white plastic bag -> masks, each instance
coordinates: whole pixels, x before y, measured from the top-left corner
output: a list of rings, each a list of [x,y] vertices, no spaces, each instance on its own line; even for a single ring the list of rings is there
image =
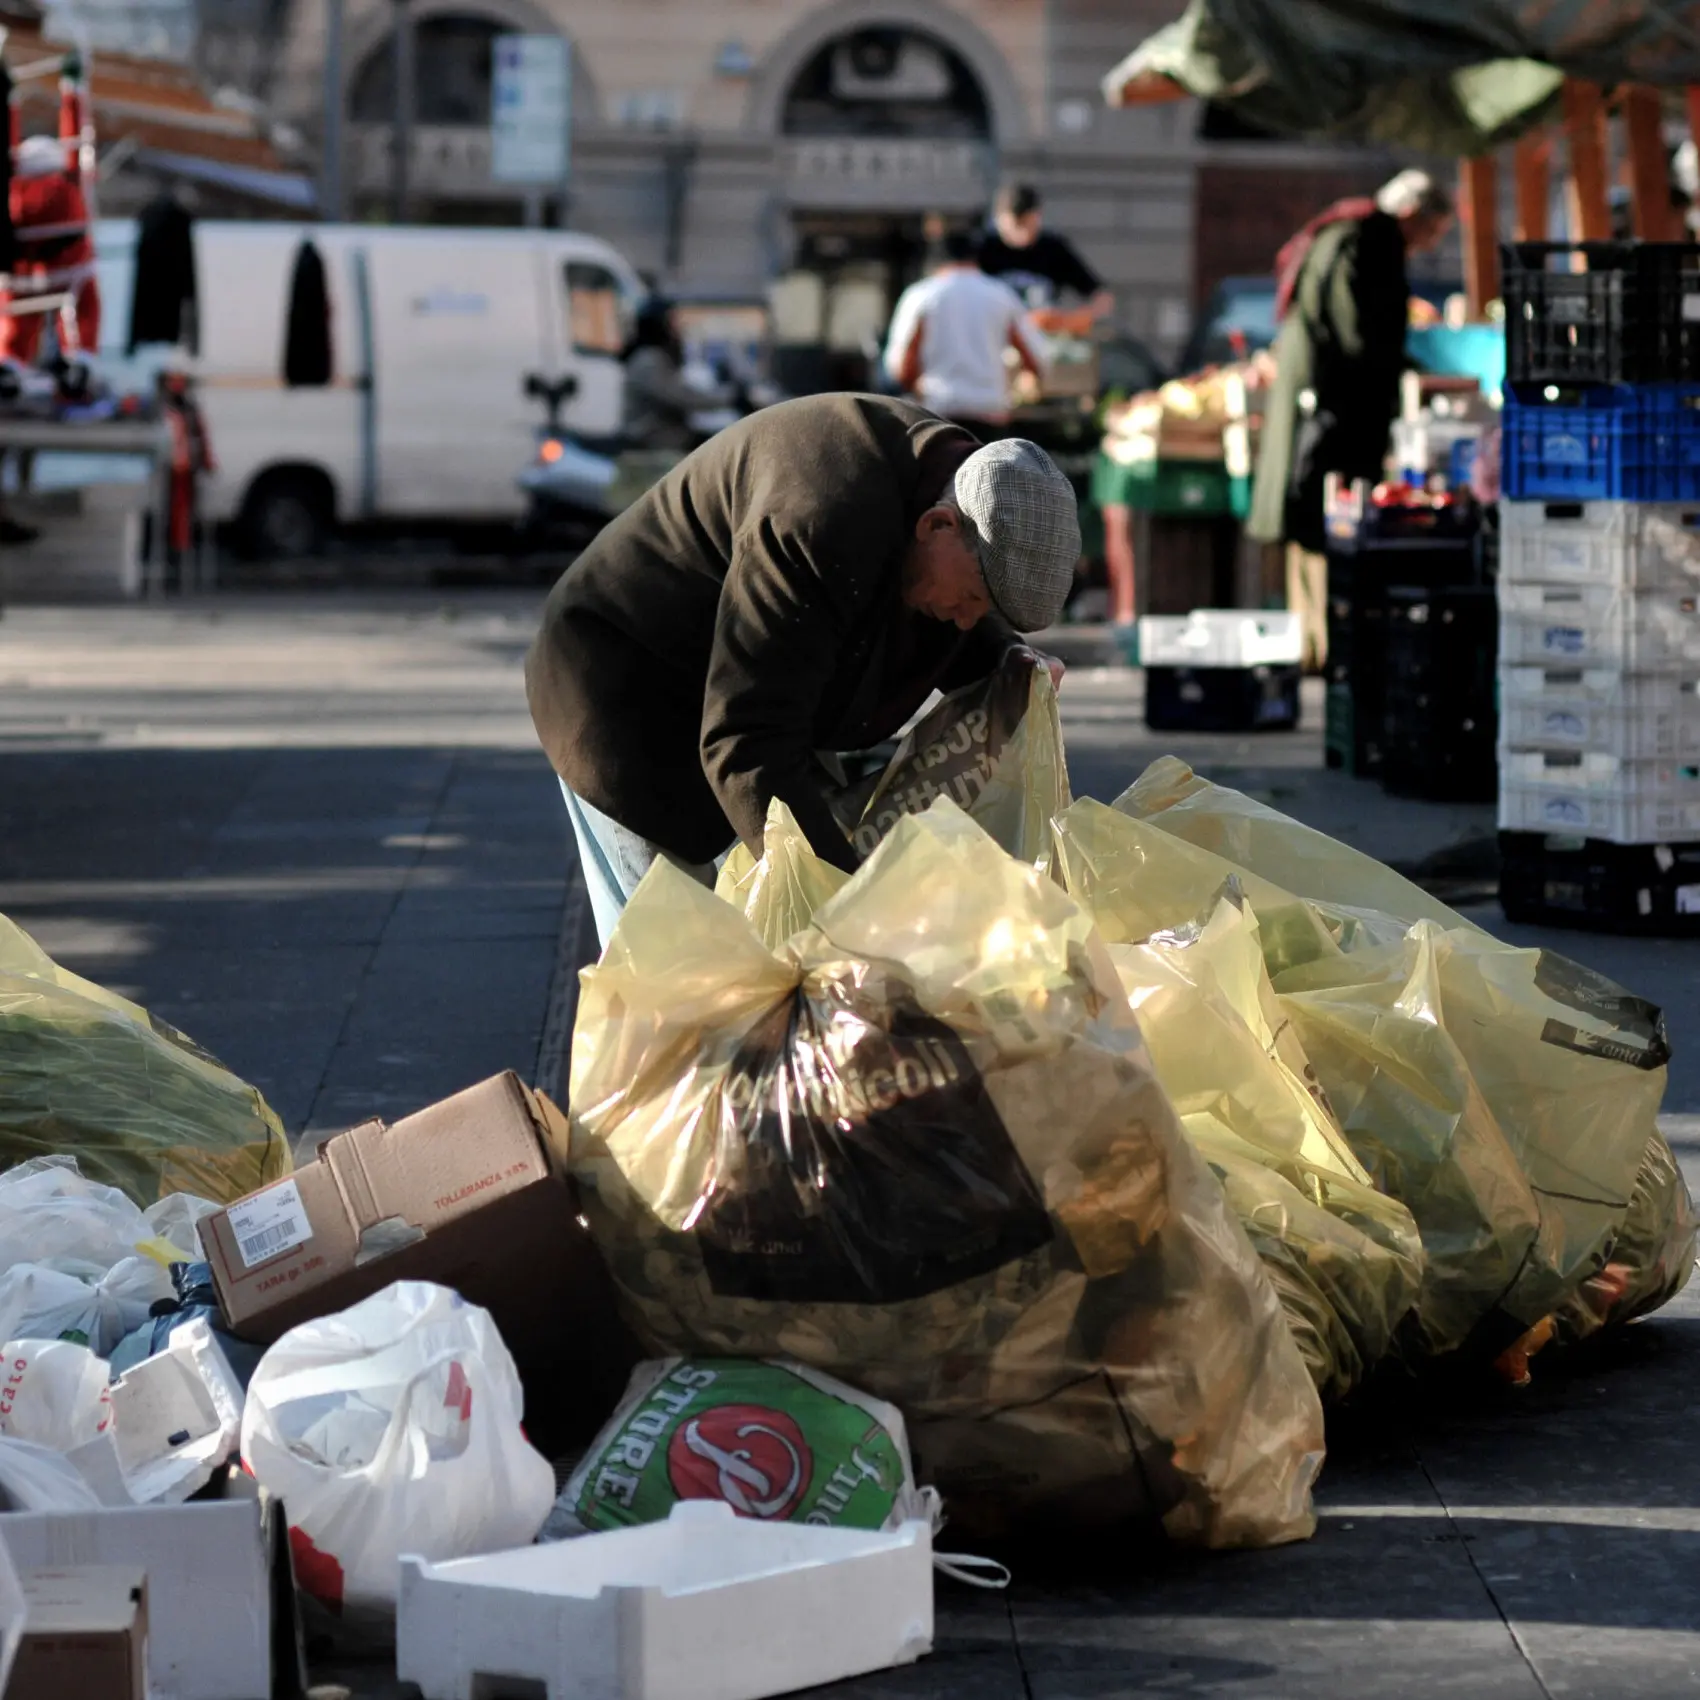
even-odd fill
[[[103,1503],[72,1462],[52,1448],[13,1438],[0,1438],[0,1512],[67,1512],[100,1510]]]
[[[440,1561],[531,1543],[553,1506],[554,1472],[520,1430],[524,1396],[510,1356],[487,1312],[428,1282],[399,1282],[343,1312],[298,1326],[270,1348],[251,1379],[242,1427],[242,1459],[259,1482],[287,1505],[299,1584],[356,1638],[373,1642],[393,1637],[399,1557],[404,1554]]]
[[[0,1333],[20,1337],[58,1340],[85,1345],[102,1358],[109,1356],[126,1334],[146,1323],[154,1303],[172,1295],[168,1269],[149,1256],[128,1256],[103,1274],[80,1274],[41,1264],[17,1264],[0,1275]]]
[[[98,1439],[111,1427],[113,1411],[106,1364],[86,1347],[67,1341],[22,1339],[10,1341],[0,1352],[0,1437],[31,1441],[64,1454]]]
[[[0,1175],[0,1337],[74,1340],[105,1357],[127,1333],[144,1323],[153,1303],[173,1296],[168,1265],[199,1256],[193,1224],[212,1206],[187,1194],[166,1198],[145,1213],[118,1189],[82,1178],[74,1157],[35,1158]]]

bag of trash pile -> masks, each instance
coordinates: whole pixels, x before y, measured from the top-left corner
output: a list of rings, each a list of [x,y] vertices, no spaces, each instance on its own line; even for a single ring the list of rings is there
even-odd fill
[[[681,1499],[721,1499],[743,1517],[860,1529],[890,1529],[932,1512],[916,1485],[903,1418],[895,1408],[802,1365],[780,1361],[671,1358],[639,1365],[620,1405],[574,1470],[542,1532],[545,1540],[666,1519]]]
[[[125,1335],[145,1322],[155,1304],[172,1296],[170,1266],[193,1254],[195,1213],[212,1209],[204,1200],[173,1197],[142,1211],[121,1190],[82,1178],[74,1157],[34,1158],[0,1175],[0,1336],[71,1340],[107,1357]]]
[[[1491,1357],[1555,1315],[1566,1333],[1580,1326],[1573,1305],[1624,1236],[1644,1169],[1649,1177],[1629,1238],[1635,1249],[1634,1296],[1614,1317],[1645,1311],[1684,1281],[1693,1246],[1691,1203],[1655,1125],[1668,1053],[1658,1009],[1554,953],[1510,947],[1455,916],[1378,863],[1171,762],[1158,763],[1116,806],[1120,827],[1100,813],[1093,826],[1115,849],[1092,846],[1096,889],[1083,897],[1112,938],[1152,919],[1172,926],[1193,913],[1201,879],[1224,869],[1241,877],[1258,920],[1271,981],[1355,1154],[1376,1187],[1409,1206],[1422,1237],[1427,1269],[1408,1348],[1421,1357],[1465,1347]],[[1060,852],[1072,888],[1080,888],[1066,845]],[[1209,846],[1224,846],[1251,859],[1235,863]],[[1289,878],[1305,887],[1302,900],[1281,882]]]
[[[1344,1396],[1388,1353],[1398,1327],[1416,1302],[1423,1271],[1422,1243],[1408,1208],[1376,1191],[1341,1132],[1290,1021],[1280,1014],[1264,968],[1255,917],[1232,883],[1199,923],[1154,934],[1143,944],[1108,947],[1152,1055],[1154,1066],[1188,1136],[1219,1176],[1231,1207],[1262,1259],[1314,1381],[1325,1399]]]
[[[816,910],[839,890],[850,876],[814,854],[789,808],[777,797],[770,802],[762,857],[756,861],[739,843],[720,869],[715,888],[716,894],[739,910],[768,949],[777,950],[786,940],[809,925]]]
[[[573,1048],[571,1162],[585,1213],[641,1338],[662,1355],[792,1358],[902,1409],[922,1472],[952,1506],[952,1520],[984,1534],[1018,1523],[1160,1517],[1177,1537],[1212,1545],[1271,1543],[1310,1532],[1309,1489],[1322,1453],[1320,1406],[1263,1270],[1155,1081],[1132,1014],[1087,916],[1051,880],[1010,858],[950,802],[901,822],[806,931],[773,953],[730,907],[660,862],[633,896],[599,966],[585,973]]]
[[[239,1080],[181,1034],[143,1009],[57,966],[22,930],[0,916],[0,1171],[33,1157],[74,1152],[86,1177],[118,1187],[141,1205],[183,1191],[220,1203],[232,1202],[290,1171],[290,1153],[280,1124],[257,1090]]]
[[[107,1365],[87,1348],[69,1341],[13,1339],[0,1348],[0,1437],[33,1443],[64,1454],[97,1440],[112,1426],[112,1402]]]
[[[428,1282],[398,1282],[342,1312],[297,1326],[269,1348],[250,1381],[241,1432],[242,1463],[287,1509],[298,1584],[326,1612],[345,1643],[383,1645],[393,1639],[399,1556],[403,1553],[441,1561],[531,1543],[556,1497],[553,1468],[527,1442],[521,1426],[524,1396],[511,1358],[487,1312]]]
[[[1172,756],[1154,761],[1115,803],[1116,810],[1159,826],[1165,832],[1217,856],[1292,896],[1344,912],[1368,911],[1412,923],[1427,918],[1448,929],[1480,930],[1422,888],[1379,861],[1244,794],[1198,777],[1185,763]]]

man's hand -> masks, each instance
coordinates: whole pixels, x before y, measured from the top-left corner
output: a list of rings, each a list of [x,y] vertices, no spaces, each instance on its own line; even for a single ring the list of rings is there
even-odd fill
[[[1066,664],[1059,658],[1026,645],[1019,645],[1020,652],[1035,664],[1043,664],[1049,671],[1054,688],[1060,688],[1066,669]]]

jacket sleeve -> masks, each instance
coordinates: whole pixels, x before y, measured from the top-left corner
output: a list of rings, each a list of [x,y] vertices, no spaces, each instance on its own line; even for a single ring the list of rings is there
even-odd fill
[[[849,872],[860,860],[830,811],[813,754],[812,731],[822,691],[840,659],[839,650],[873,595],[878,576],[866,566],[848,565],[823,574],[806,539],[781,534],[768,519],[760,519],[737,539],[719,601],[705,694],[700,749],[705,776],[738,837],[759,856],[769,802],[777,796],[790,808],[817,855]]]

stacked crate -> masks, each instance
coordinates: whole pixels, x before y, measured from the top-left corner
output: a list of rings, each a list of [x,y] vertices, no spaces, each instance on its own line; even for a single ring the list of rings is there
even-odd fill
[[[1493,705],[1490,646],[1486,683],[1476,680],[1475,650],[1465,651],[1481,624],[1478,609],[1477,510],[1469,503],[1417,504],[1377,508],[1362,483],[1347,487],[1331,484],[1327,501],[1328,572],[1325,756],[1327,764],[1359,776],[1378,776],[1392,789],[1419,796],[1458,798],[1493,795]]]
[[[1612,243],[1579,245],[1519,244],[1506,250],[1508,374],[1503,446],[1500,564],[1501,892],[1507,915],[1649,932],[1700,932],[1700,297],[1700,245]]]

